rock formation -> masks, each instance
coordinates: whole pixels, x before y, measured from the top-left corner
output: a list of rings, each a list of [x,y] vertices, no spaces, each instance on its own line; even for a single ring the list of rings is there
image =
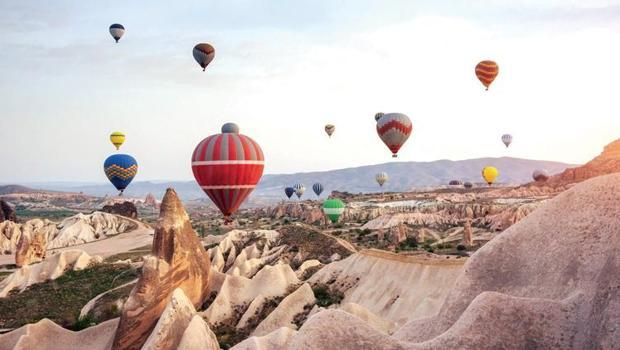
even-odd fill
[[[2,200],[0,200],[0,224],[4,221],[10,221],[17,222],[15,211],[6,201]]]
[[[473,218],[473,210],[469,207],[467,207],[466,213],[466,217],[464,225],[463,235],[463,239],[462,241],[463,245],[468,246],[472,246],[473,244],[473,235],[471,225],[471,221]]]
[[[46,248],[47,244],[45,235],[41,232],[32,233],[32,237],[28,234],[22,234],[18,243],[15,255],[15,264],[19,267],[42,261],[46,255]]]
[[[188,216],[174,189],[168,189],[162,201],[160,214],[153,240],[152,255],[145,258],[141,277],[137,283],[123,307],[120,321],[113,345],[113,349],[140,349],[147,339],[169,301],[174,290],[179,287],[195,307],[200,307],[207,297],[209,288],[209,276],[210,266],[209,257],[191,226]]]
[[[620,139],[618,139],[606,146],[601,154],[589,162],[582,166],[568,169],[561,173],[550,177],[545,185],[550,186],[554,186],[563,185],[581,182],[594,177],[613,173],[620,172]]]
[[[155,209],[159,206],[155,197],[152,193],[148,193],[144,200],[144,206],[149,207],[151,207]]]
[[[120,215],[126,217],[134,219],[138,218],[137,208],[132,202],[126,201],[121,203],[114,203],[110,205],[104,205],[102,209],[103,212]]]

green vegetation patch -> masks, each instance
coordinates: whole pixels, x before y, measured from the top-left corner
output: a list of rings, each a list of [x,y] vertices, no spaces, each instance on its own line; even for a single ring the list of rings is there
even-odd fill
[[[344,295],[342,292],[332,289],[328,285],[324,284],[316,284],[312,289],[316,299],[316,304],[321,307],[327,307],[333,304],[338,304],[344,299]]]
[[[292,252],[303,252],[305,256],[305,260],[316,259],[323,263],[328,263],[331,256],[336,253],[340,255],[343,259],[350,255],[351,252],[338,243],[334,238],[323,234],[308,226],[289,225],[280,229],[281,236],[279,244],[285,244],[289,246]]]
[[[62,276],[54,280],[33,285],[21,293],[15,290],[5,298],[0,298],[0,328],[16,328],[28,323],[34,323],[44,318],[48,318],[62,326],[70,329],[82,327],[84,325],[77,324],[79,312],[86,303],[99,294],[135,279],[139,276],[139,272],[126,265],[98,264],[83,270],[77,271],[68,271]]]

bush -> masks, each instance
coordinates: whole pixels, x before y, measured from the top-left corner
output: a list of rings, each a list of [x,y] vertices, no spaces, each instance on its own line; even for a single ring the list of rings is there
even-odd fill
[[[338,291],[334,291],[328,286],[324,284],[316,284],[312,289],[314,294],[316,298],[316,304],[321,307],[327,307],[333,304],[339,304],[344,298],[344,294]]]
[[[464,251],[466,250],[466,246],[462,244],[458,244],[456,247],[457,251]]]

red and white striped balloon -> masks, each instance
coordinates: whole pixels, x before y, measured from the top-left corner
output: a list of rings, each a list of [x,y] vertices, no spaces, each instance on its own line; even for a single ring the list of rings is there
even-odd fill
[[[264,158],[263,153],[259,145],[249,137],[239,134],[239,127],[233,123],[227,123],[222,126],[222,133],[209,136],[200,142],[194,150],[192,158],[192,168],[194,176],[198,184],[225,216],[226,220],[230,221],[230,217],[239,207],[255,187],[262,175],[264,167]]]
[[[405,114],[399,113],[378,113],[375,117],[376,123],[377,121],[376,128],[378,134],[381,139],[391,151],[393,153],[392,157],[397,157],[398,151],[407,140],[412,132],[413,126],[409,118]]]

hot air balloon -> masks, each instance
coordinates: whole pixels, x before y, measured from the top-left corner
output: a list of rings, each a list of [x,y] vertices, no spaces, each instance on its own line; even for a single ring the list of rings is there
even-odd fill
[[[305,190],[305,186],[303,184],[297,183],[299,184],[295,184],[293,187],[295,191],[296,196],[297,194],[298,199],[304,194]]]
[[[379,113],[374,117],[377,121],[376,129],[378,134],[381,139],[392,152],[392,157],[396,157],[399,150],[409,137],[413,128],[411,121],[406,115],[399,113],[389,113],[385,114]]]
[[[200,43],[195,46],[192,53],[194,58],[200,66],[205,71],[207,66],[214,58],[214,48],[210,44],[206,43]]]
[[[532,175],[533,179],[538,182],[544,182],[548,180],[549,176],[549,175],[546,170],[538,169],[534,171]]]
[[[222,133],[209,136],[200,142],[196,147],[192,156],[192,171],[197,182],[203,190],[224,215],[226,224],[231,222],[230,217],[238,208],[255,187],[262,175],[264,166],[264,157],[260,146],[248,136],[239,134],[239,127],[233,123],[225,123],[221,129]]]
[[[466,188],[469,189],[473,187],[473,183],[469,182],[466,182],[462,185]]]
[[[482,172],[482,176],[489,186],[493,184],[495,180],[499,175],[498,171],[495,167],[491,166],[487,166],[483,168]]]
[[[380,112],[376,113],[374,119],[375,117],[375,121],[378,121],[382,116],[383,118],[384,114],[385,113]]]
[[[326,124],[325,127],[325,131],[328,135],[330,138],[332,134],[333,134],[335,130],[335,126],[331,124]]]
[[[112,36],[115,40],[117,44],[121,38],[124,34],[125,30],[124,26],[120,24],[113,24],[109,27],[109,31]]]
[[[486,60],[478,63],[475,68],[475,73],[478,78],[486,88],[486,91],[499,73],[499,67],[494,61]]]
[[[452,180],[450,181],[449,182],[449,186],[459,186],[463,185],[463,182],[459,180]]]
[[[323,208],[324,213],[329,219],[332,223],[336,223],[343,212],[345,208],[345,204],[339,199],[328,199],[324,201]]]
[[[286,187],[285,189],[285,193],[288,198],[290,199],[293,194],[295,193],[295,189],[291,187]]]
[[[512,139],[513,139],[512,135],[508,134],[503,134],[501,138],[502,141],[505,145],[507,148],[512,143]]]
[[[125,140],[125,135],[121,132],[115,131],[117,132],[113,132],[110,136],[110,139],[111,143],[115,146],[118,151],[120,147],[124,142]]]
[[[324,189],[322,184],[320,183],[316,183],[314,184],[313,184],[312,188],[316,195],[318,196],[322,193]]]
[[[381,173],[377,173],[375,177],[376,182],[382,187],[385,182],[389,179],[388,174],[385,172],[379,172]]]
[[[119,195],[121,195],[126,188],[131,182],[137,173],[138,169],[138,165],[136,161],[132,156],[125,154],[114,154],[107,158],[104,163],[104,172],[111,183],[120,191]]]

